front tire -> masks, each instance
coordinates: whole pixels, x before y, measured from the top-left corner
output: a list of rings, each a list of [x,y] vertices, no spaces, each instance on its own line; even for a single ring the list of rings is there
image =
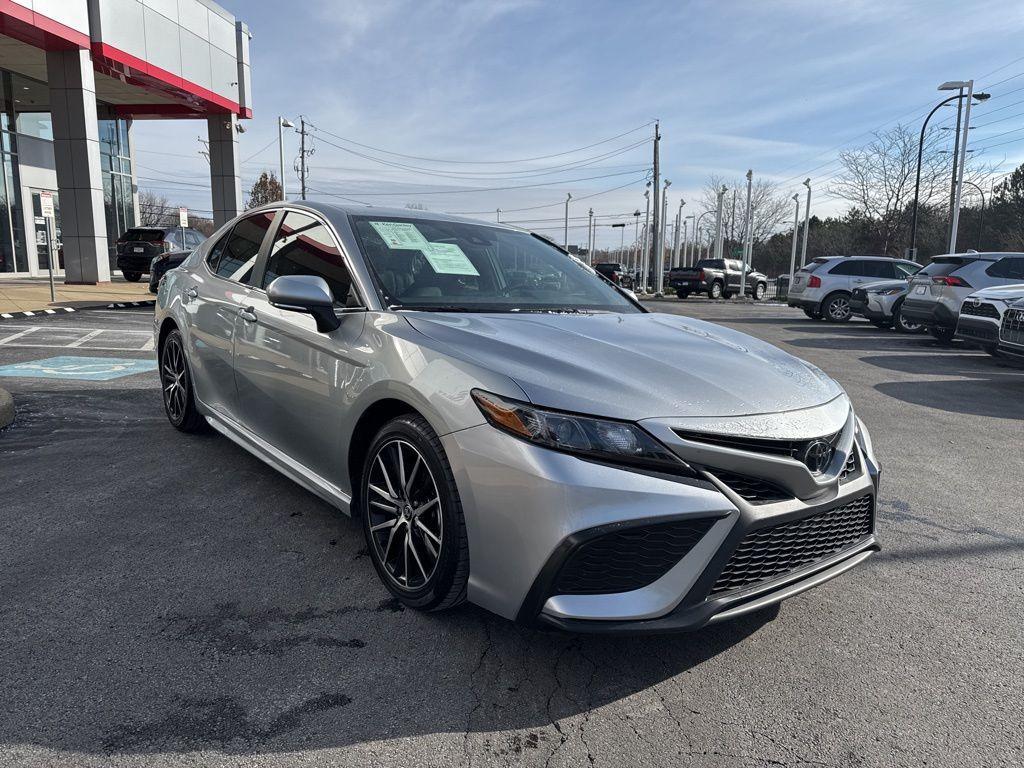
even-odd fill
[[[844,323],[849,321],[852,317],[852,313],[849,302],[849,296],[844,293],[835,293],[826,298],[822,305],[822,313],[825,319],[834,323]]]
[[[765,283],[758,283],[755,289],[753,297],[755,301],[762,301],[765,299],[767,291],[767,287]]]
[[[176,328],[168,334],[161,347],[160,360],[160,374],[165,412],[172,426],[183,432],[190,433],[202,431],[206,426],[205,418],[196,409],[193,387],[182,335]]]
[[[687,299],[690,293],[681,289],[677,289],[677,297],[683,300]]]
[[[368,550],[379,577],[391,593],[408,607],[426,611],[436,611],[453,607],[465,601],[469,570],[469,548],[461,502],[450,466],[439,439],[425,419],[418,415],[405,415],[391,421],[378,432],[365,459],[359,495],[359,508]]]

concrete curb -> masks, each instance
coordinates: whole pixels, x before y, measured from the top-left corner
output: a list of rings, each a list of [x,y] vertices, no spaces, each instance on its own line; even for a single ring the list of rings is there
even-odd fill
[[[15,319],[29,317],[33,317],[41,315],[51,315],[65,313],[71,313],[77,311],[75,308],[67,307],[62,307],[54,309],[50,308],[31,311],[21,311],[0,313],[0,318],[7,319]]]
[[[13,422],[15,412],[13,399],[10,393],[0,387],[0,429],[7,427]]]

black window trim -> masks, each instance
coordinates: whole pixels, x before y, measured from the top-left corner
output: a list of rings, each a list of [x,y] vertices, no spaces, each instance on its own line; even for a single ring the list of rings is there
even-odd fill
[[[253,272],[254,284],[248,287],[265,295],[267,291],[262,286],[265,269],[273,243],[282,222],[289,211],[312,218],[325,228],[335,241],[345,267],[348,271],[359,305],[354,307],[335,306],[335,310],[344,312],[369,311],[370,307],[360,286],[358,274],[353,268],[351,259],[340,235],[327,219],[316,211],[295,206],[283,205],[274,209],[277,213],[259,253]]]

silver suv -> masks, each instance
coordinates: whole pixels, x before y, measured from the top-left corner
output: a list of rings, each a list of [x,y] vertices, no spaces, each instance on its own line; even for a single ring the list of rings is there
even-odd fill
[[[911,261],[886,257],[868,256],[836,256],[814,259],[795,274],[787,302],[789,306],[801,308],[808,317],[814,319],[825,319],[831,322],[846,322],[853,316],[849,299],[855,289],[864,285],[888,279],[906,279],[920,270],[920,265]]]
[[[954,337],[962,304],[965,298],[979,289],[1024,282],[1024,253],[1014,252],[966,252],[968,253],[937,256],[911,280],[910,291],[903,305],[903,314],[910,320],[922,323],[934,337],[944,342],[950,342]]]

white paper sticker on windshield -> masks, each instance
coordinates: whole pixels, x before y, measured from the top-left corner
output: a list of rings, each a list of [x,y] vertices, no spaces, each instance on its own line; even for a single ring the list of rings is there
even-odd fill
[[[427,242],[422,249],[424,255],[436,273],[441,274],[479,276],[478,272],[464,252],[457,244],[449,243]]]
[[[394,249],[424,250],[429,243],[414,224],[405,222],[370,221],[371,225],[383,239],[389,248]]]

